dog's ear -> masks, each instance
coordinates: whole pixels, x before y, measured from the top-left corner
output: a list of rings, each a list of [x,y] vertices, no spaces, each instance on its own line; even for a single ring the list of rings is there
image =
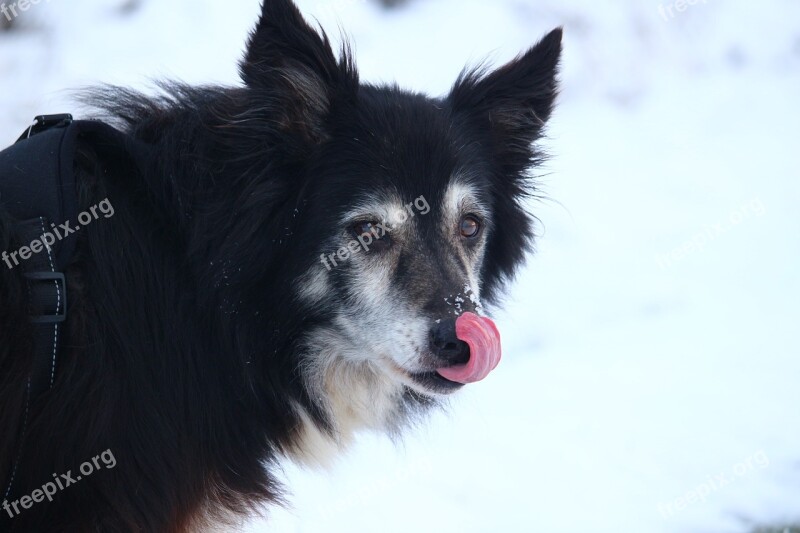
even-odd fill
[[[464,72],[456,83],[448,99],[457,117],[465,117],[470,126],[484,133],[484,139],[494,158],[499,172],[493,188],[494,226],[501,229],[514,228],[514,231],[495,231],[489,240],[482,275],[482,296],[488,301],[497,301],[500,286],[513,276],[533,242],[534,231],[533,220],[522,206],[520,201],[531,191],[526,171],[542,157],[534,150],[533,144],[542,134],[543,127],[551,114],[557,92],[556,79],[561,52],[562,30],[556,28],[525,54],[496,70],[488,73],[481,69]]]
[[[260,19],[256,29],[252,32],[244,59],[240,64],[241,76],[248,87],[261,93],[269,102],[265,107],[277,122],[277,126],[286,133],[298,135],[309,141],[318,142],[325,137],[324,120],[334,99],[348,91],[355,91],[358,85],[358,78],[348,49],[343,47],[341,59],[337,60],[327,36],[322,30],[316,31],[305,21],[300,12],[291,0],[264,0]]]
[[[490,129],[496,155],[501,164],[512,172],[518,172],[531,164],[531,143],[541,135],[542,130],[552,111],[557,91],[556,77],[561,53],[562,28],[558,28],[552,31],[526,53],[498,69],[488,73],[481,68],[463,72],[450,93],[449,100],[456,113],[466,113],[476,120],[478,125]]]

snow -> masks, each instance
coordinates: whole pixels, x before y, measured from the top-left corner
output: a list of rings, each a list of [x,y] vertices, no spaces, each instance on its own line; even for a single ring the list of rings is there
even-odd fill
[[[556,25],[565,25],[564,91],[545,143],[552,157],[542,174],[546,199],[531,206],[543,223],[537,253],[510,292],[506,309],[495,314],[505,345],[503,362],[485,382],[472,385],[399,445],[369,434],[329,472],[308,471],[286,463],[284,476],[293,493],[290,509],[273,509],[247,526],[249,532],[614,532],[735,532],[800,520],[800,274],[800,169],[797,146],[800,111],[800,5],[792,0],[667,2],[623,0],[613,4],[576,0],[415,0],[407,7],[386,11],[369,1],[300,1],[301,8],[335,35],[342,26],[354,40],[363,77],[442,95],[464,64],[488,58],[496,64],[510,59]],[[35,114],[73,110],[68,90],[103,81],[148,88],[151,79],[167,76],[197,83],[236,83],[236,63],[258,11],[258,0],[226,3],[203,0],[145,1],[140,9],[123,15],[115,1],[53,0],[30,8],[20,32],[0,36],[1,138],[8,145]]]

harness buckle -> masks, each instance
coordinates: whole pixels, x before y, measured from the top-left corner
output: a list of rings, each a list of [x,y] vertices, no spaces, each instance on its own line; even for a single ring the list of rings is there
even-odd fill
[[[24,277],[30,280],[38,282],[52,282],[56,283],[56,294],[60,302],[56,314],[46,314],[30,317],[31,323],[38,324],[43,324],[60,323],[66,321],[67,303],[67,296],[65,275],[61,272],[34,272],[32,273],[25,273]],[[53,298],[48,298],[48,301],[53,300]]]
[[[17,141],[17,143],[32,136],[54,127],[61,127],[69,125],[73,120],[72,114],[53,114],[51,115],[40,115],[35,117],[33,122],[25,132],[20,137]]]

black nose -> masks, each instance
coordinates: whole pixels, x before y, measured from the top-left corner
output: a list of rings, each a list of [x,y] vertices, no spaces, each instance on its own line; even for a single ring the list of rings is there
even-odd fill
[[[451,365],[457,365],[466,364],[469,359],[469,347],[467,343],[457,338],[454,318],[442,319],[435,324],[431,330],[430,335],[430,346],[433,353],[441,360]]]

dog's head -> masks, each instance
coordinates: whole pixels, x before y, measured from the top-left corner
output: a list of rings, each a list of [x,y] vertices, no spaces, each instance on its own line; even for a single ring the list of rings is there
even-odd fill
[[[561,48],[561,30],[554,30],[529,51],[497,70],[476,69],[464,72],[446,97],[432,98],[393,87],[360,83],[349,52],[334,53],[325,34],[310,28],[290,0],[267,0],[240,70],[248,89],[259,95],[276,131],[284,159],[275,165],[292,170],[292,242],[286,264],[303,266],[288,275],[296,301],[312,325],[299,340],[302,372],[310,395],[347,426],[346,420],[386,427],[399,404],[425,403],[484,376],[496,362],[493,343],[497,340],[490,321],[481,319],[481,298],[494,301],[504,281],[512,276],[531,245],[533,221],[522,205],[532,187],[528,173],[541,157],[533,144],[540,136],[555,103],[557,69]],[[478,358],[483,370],[462,371],[472,358]]]

